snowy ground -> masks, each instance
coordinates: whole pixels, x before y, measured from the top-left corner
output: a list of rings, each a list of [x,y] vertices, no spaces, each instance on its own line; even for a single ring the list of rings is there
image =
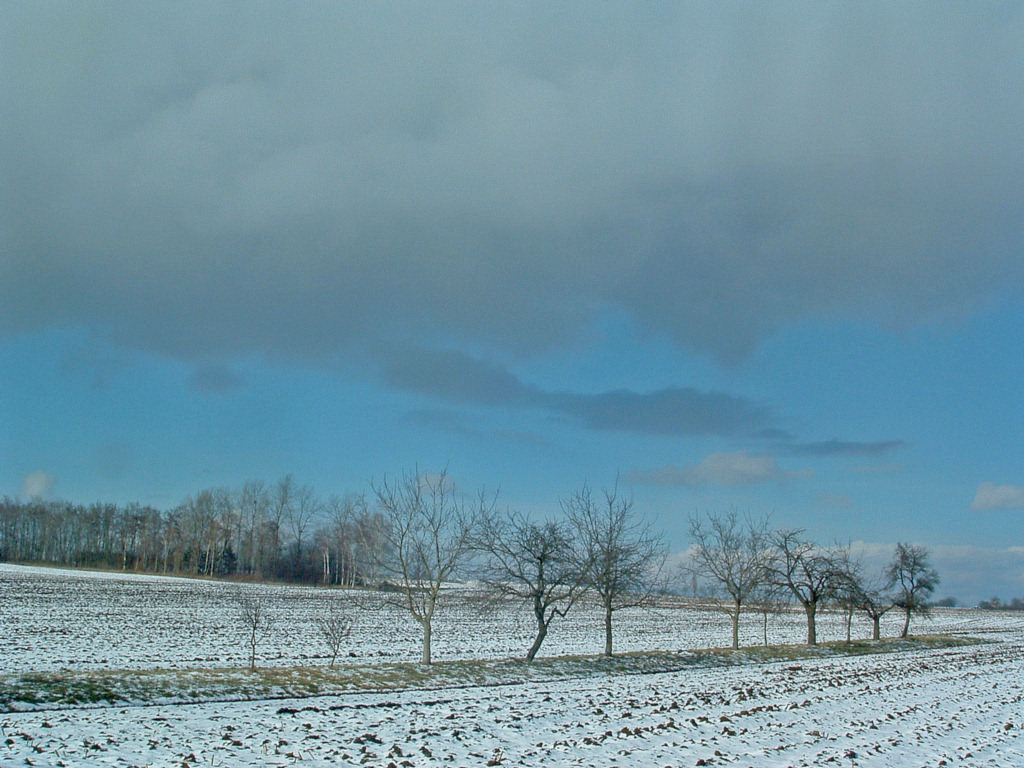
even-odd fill
[[[1022,766],[1024,757],[1024,628],[1014,615],[949,610],[924,627],[929,631],[967,631],[999,641],[966,647],[866,656],[823,658],[643,675],[622,675],[488,687],[456,688],[252,702],[76,709],[0,715],[0,765],[239,766],[262,765],[362,765],[655,766],[731,765],[752,766]],[[114,577],[0,566],[0,610],[3,670],[8,673],[74,667],[133,667],[232,664],[245,655],[218,634],[234,635],[225,585],[168,579]],[[718,613],[666,608],[652,616],[632,615],[623,624],[621,646],[673,649],[725,644],[729,625]],[[499,656],[522,651],[503,637],[509,622],[462,605],[447,620],[446,656]],[[363,664],[375,653],[415,660],[415,632],[410,641],[369,622],[381,610],[364,603],[359,620],[367,623],[355,642]],[[553,637],[548,653],[592,652],[600,646],[596,620],[586,612]],[[296,625],[323,592],[272,587],[275,608]],[[320,653],[309,631],[293,627],[288,640],[277,639],[275,663],[316,659]],[[773,631],[799,642],[800,616],[773,621]],[[825,637],[839,637],[841,621],[827,618]],[[761,627],[752,618],[745,642],[756,643]]]
[[[62,669],[185,668],[239,666],[248,660],[235,600],[238,587],[229,583],[176,578],[47,569],[0,564],[0,673]],[[416,661],[420,658],[420,629],[405,612],[388,604],[380,593],[340,591],[306,587],[260,586],[274,621],[272,633],[258,645],[261,665],[324,664],[327,653],[314,622],[336,600],[356,622],[344,659],[360,664],[371,660]],[[499,658],[524,655],[532,640],[533,627],[528,612],[506,605],[496,611],[483,609],[473,601],[459,597],[440,606],[433,633],[434,659]],[[727,646],[731,640],[729,618],[719,611],[691,609],[669,600],[664,606],[651,610],[624,610],[615,617],[615,651],[675,650]],[[540,655],[597,654],[603,651],[602,616],[593,606],[581,606],[565,619],[554,621]],[[916,631],[985,633],[1003,628],[1002,619],[994,625],[993,613],[938,610],[932,620],[915,624]],[[791,612],[770,617],[768,631],[771,644],[802,642],[806,632],[803,613]],[[819,615],[818,634],[821,641],[845,639],[844,617],[833,612]],[[760,614],[744,613],[740,644],[753,645],[762,642],[762,620]],[[870,636],[870,621],[859,617],[854,622],[853,637]],[[883,625],[883,634],[894,635],[899,629],[901,618],[891,613]]]

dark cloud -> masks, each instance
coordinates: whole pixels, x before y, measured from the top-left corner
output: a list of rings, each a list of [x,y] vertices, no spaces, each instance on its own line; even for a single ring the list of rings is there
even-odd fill
[[[512,408],[534,408],[576,418],[585,428],[659,435],[720,435],[745,436],[763,428],[769,416],[764,408],[743,398],[720,392],[705,392],[690,388],[669,388],[647,393],[638,393],[624,390],[593,394],[550,392],[523,382],[502,366],[480,360],[456,351],[421,351],[394,354],[382,372],[386,382],[393,386],[453,402]]]
[[[543,397],[548,407],[580,418],[584,425],[592,429],[636,432],[648,434],[675,435],[721,435],[744,436],[762,426],[768,417],[765,409],[745,399],[722,392],[704,392],[689,388],[669,388],[647,393],[639,393],[621,390],[593,395],[549,393]]]
[[[126,477],[131,469],[134,462],[135,451],[131,445],[120,441],[111,441],[98,446],[95,451],[94,464],[98,476],[110,480],[118,480]]]
[[[767,455],[754,455],[744,451],[729,453],[711,453],[696,465],[678,466],[668,465],[653,471],[635,470],[626,477],[631,482],[651,485],[670,486],[695,486],[712,485],[734,487],[767,482],[812,477],[814,472],[807,470],[790,471],[779,467],[774,457]]]
[[[550,445],[550,441],[537,434],[520,430],[495,429],[482,424],[480,419],[472,419],[465,412],[442,409],[414,409],[406,414],[405,418],[408,422],[433,432],[441,431],[489,442],[496,439],[506,442],[522,444],[534,447],[546,447]]]
[[[64,354],[61,363],[62,374],[76,376],[81,375],[89,377],[92,387],[99,389],[109,386],[119,374],[131,368],[134,364],[133,358],[93,335],[87,338],[76,339]]]
[[[862,457],[883,455],[904,447],[907,445],[904,441],[898,440],[870,441],[866,442],[832,439],[826,441],[796,444],[788,448],[792,453],[827,457],[836,456],[849,456]]]
[[[244,385],[244,379],[231,369],[223,365],[212,363],[207,363],[196,368],[190,378],[190,384],[197,389],[212,392],[222,392],[234,389]]]
[[[245,353],[316,358],[396,343],[496,345],[513,353],[535,353],[572,340],[608,306],[685,347],[737,360],[778,327],[810,317],[853,317],[902,327],[936,315],[971,311],[999,290],[1024,288],[1019,236],[1024,224],[1024,101],[1024,70],[1018,64],[1024,12],[1016,5],[958,8],[880,3],[816,7],[616,4],[582,11],[539,3],[448,5],[50,4],[38,1],[5,8],[2,84],[0,334],[82,324],[130,345],[190,359]],[[673,391],[638,402],[621,393],[562,405],[592,426],[613,425],[620,405],[638,410],[631,423],[668,424],[664,411],[699,407],[700,393]],[[714,401],[711,408],[740,411],[729,423],[746,419],[741,404]]]
[[[515,406],[539,405],[544,396],[540,391],[525,384],[504,368],[496,364],[483,361],[457,351],[439,351],[407,350],[393,356],[384,369],[385,380],[390,385],[456,402],[490,405]]]

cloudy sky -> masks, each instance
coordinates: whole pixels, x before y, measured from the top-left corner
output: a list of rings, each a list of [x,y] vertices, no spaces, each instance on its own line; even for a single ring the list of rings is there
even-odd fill
[[[503,503],[544,515],[580,483],[628,485],[640,510],[666,528],[674,549],[686,547],[685,519],[694,512],[746,510],[825,541],[920,542],[935,548],[951,595],[1024,594],[1024,311],[1024,9],[1019,3],[698,4],[400,3],[24,3],[7,5],[0,31],[0,494],[174,505],[198,489],[290,474],[324,494],[362,489],[385,473],[447,467],[464,488],[499,487]]]

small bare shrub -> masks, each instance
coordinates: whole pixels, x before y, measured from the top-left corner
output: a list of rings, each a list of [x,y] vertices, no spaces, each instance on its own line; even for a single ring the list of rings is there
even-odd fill
[[[339,602],[332,600],[329,605],[328,613],[317,618],[316,623],[321,638],[326,645],[331,657],[329,666],[333,667],[342,646],[351,635],[353,620],[344,613]]]
[[[239,588],[234,597],[239,620],[244,630],[247,644],[250,650],[250,661],[249,666],[253,671],[256,667],[256,656],[258,643],[269,635],[273,625],[273,619],[270,613],[264,596],[254,589]]]

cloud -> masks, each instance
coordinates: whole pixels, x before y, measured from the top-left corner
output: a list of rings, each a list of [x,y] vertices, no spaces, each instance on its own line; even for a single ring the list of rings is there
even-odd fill
[[[490,405],[513,406],[538,405],[545,397],[539,390],[525,384],[502,366],[455,351],[430,351],[410,349],[392,355],[384,367],[383,374],[386,382],[395,387],[425,394],[449,401]]]
[[[572,417],[588,429],[662,435],[746,435],[761,429],[769,417],[766,409],[746,399],[726,393],[685,388],[668,388],[646,393],[621,390],[595,394],[551,392],[523,382],[502,366],[455,351],[435,351],[413,350],[392,355],[383,369],[384,380],[390,385],[452,402],[516,408],[534,408]]]
[[[978,488],[971,506],[972,511],[986,511],[1002,509],[1024,509],[1024,487],[1012,485],[997,485],[991,482],[983,482]]]
[[[130,369],[134,364],[132,356],[108,344],[94,334],[88,334],[75,339],[74,343],[65,353],[61,362],[61,372],[66,375],[73,376],[81,375],[89,377],[91,385],[99,390],[110,385],[120,373]]]
[[[873,464],[854,467],[852,471],[862,474],[891,474],[903,471],[903,466],[898,463],[888,463],[886,464]]]
[[[23,479],[21,490],[21,497],[31,499],[44,499],[48,497],[52,490],[56,482],[56,476],[41,470],[37,470],[26,475]]]
[[[683,485],[687,486],[706,485],[739,486],[808,476],[809,471],[786,471],[780,468],[773,457],[766,455],[753,455],[743,451],[731,453],[713,453],[707,456],[698,464],[684,467],[666,466],[652,472],[635,471],[627,478],[632,482],[652,485],[675,486]]]
[[[131,469],[135,458],[135,451],[130,444],[119,441],[111,441],[98,446],[95,451],[94,465],[98,476],[105,479],[120,479],[126,477]]]
[[[885,454],[906,446],[905,442],[901,440],[893,440],[862,442],[832,439],[827,441],[797,444],[790,447],[790,451],[795,454],[809,455],[826,457],[841,456],[877,456]]]
[[[244,380],[236,373],[225,365],[213,363],[207,363],[196,368],[190,378],[190,385],[199,390],[211,392],[223,392],[237,388],[244,384]]]
[[[217,4],[120,7],[37,3],[9,8],[1,96],[6,108],[0,159],[6,181],[0,202],[4,278],[0,285],[0,334],[83,325],[126,345],[191,360],[248,353],[314,359],[385,348],[396,339],[535,354],[575,341],[607,307],[684,348],[739,360],[780,327],[809,318],[854,318],[900,327],[977,308],[1005,288],[1024,287],[1018,239],[1024,222],[1024,104],[1005,95],[1024,91],[1024,70],[1017,66],[1024,16],[1009,8],[988,13],[868,2],[855,8],[774,6],[751,16],[748,6],[610,4],[586,17],[545,3],[490,4],[469,15],[460,6],[344,3],[299,8],[265,5],[240,10]],[[579,417],[608,424],[608,406],[590,400],[576,406]]]
[[[823,493],[815,497],[815,502],[819,507],[827,509],[848,509],[854,506],[854,502],[849,496],[841,494]]]
[[[764,409],[743,398],[718,391],[704,392],[691,388],[668,388],[648,393],[638,393],[621,390],[593,395],[556,393],[546,394],[543,399],[549,407],[580,418],[584,425],[592,429],[667,435],[691,435],[704,434],[727,435],[745,435],[755,430],[767,420],[767,414]]]
[[[484,441],[490,442],[496,439],[506,442],[527,445],[533,447],[545,447],[550,445],[550,441],[539,435],[528,431],[487,428],[480,423],[480,419],[472,419],[464,412],[445,409],[414,409],[405,415],[405,420],[417,426],[432,431],[440,431]]]

